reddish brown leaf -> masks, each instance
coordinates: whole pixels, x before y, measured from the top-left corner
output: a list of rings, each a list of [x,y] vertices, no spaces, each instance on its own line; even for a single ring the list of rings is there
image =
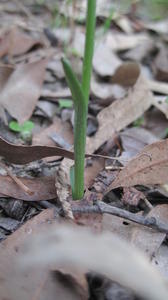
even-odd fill
[[[0,156],[5,158],[8,162],[16,164],[24,164],[37,160],[41,159],[45,157],[58,156],[65,157],[72,160],[74,159],[74,152],[64,149],[60,147],[52,146],[42,146],[44,145],[30,146],[16,145],[8,142],[4,140],[4,139],[0,137]],[[96,154],[85,154],[85,157],[96,157]],[[103,158],[103,156],[97,155],[97,157],[102,158]]]
[[[48,200],[56,198],[55,179],[56,178],[50,177],[44,177],[31,179],[25,178],[20,178],[21,182],[25,184],[30,190],[32,193],[32,195],[26,193],[20,188],[18,186],[9,176],[0,176],[0,193],[3,194],[3,198],[5,196],[28,201],[33,201]]]
[[[127,187],[136,185],[141,184],[145,185],[152,184],[166,184],[168,181],[168,139],[160,141],[147,146],[133,159],[129,162],[125,168],[121,171],[117,177],[112,183],[108,189],[107,192],[111,190],[120,186],[124,186]]]
[[[4,157],[6,160],[12,163],[19,164],[25,164],[35,160],[41,159],[45,157],[56,156],[61,156],[66,157],[70,159],[74,159],[74,153],[70,151],[63,149],[59,147],[45,146],[30,146],[16,145],[6,142],[4,139],[0,138],[0,156]]]

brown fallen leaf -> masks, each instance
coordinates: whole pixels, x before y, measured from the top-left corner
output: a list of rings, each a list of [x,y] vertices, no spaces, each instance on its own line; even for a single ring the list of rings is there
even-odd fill
[[[154,42],[151,40],[147,41],[149,42],[145,41],[143,42],[134,48],[128,51],[124,54],[124,57],[125,59],[137,62],[141,62],[146,56],[150,54],[154,48]]]
[[[167,120],[164,114],[159,110],[154,107],[149,111],[147,111],[144,115],[144,127],[152,133],[150,134],[153,134],[159,139],[165,138],[168,125]],[[157,123],[157,127],[156,125]]]
[[[126,91],[124,88],[117,84],[105,83],[96,81],[96,80],[92,75],[91,87],[91,91],[93,95],[101,99],[120,99],[124,97],[126,93]]]
[[[45,69],[49,58],[45,58],[32,63],[24,64],[20,65],[14,69],[12,73],[8,77],[6,83],[4,83],[4,75],[6,79],[6,67],[1,67],[2,72],[1,79],[3,84],[0,83],[0,88],[1,86],[0,93],[1,97],[0,102],[1,107],[9,112],[12,117],[18,120],[18,122],[22,123],[30,118],[35,107],[38,99],[40,95],[43,81],[45,74]]]
[[[138,76],[139,78],[140,72],[140,66],[136,63],[132,62],[123,63],[123,64],[117,68],[114,74],[111,79],[111,82],[114,84],[118,84],[122,86],[128,87],[132,86],[136,83]]]
[[[13,56],[16,55],[20,55],[25,53],[29,50],[34,46],[36,45],[43,46],[44,44],[45,43],[41,40],[43,39],[33,37],[26,33],[20,30],[16,27],[14,27],[4,32],[0,38],[0,57],[1,57],[8,54],[9,55]]]
[[[56,198],[55,179],[52,177],[44,177],[31,179],[25,178],[20,178],[22,183],[26,185],[32,193],[33,194],[29,194],[25,192],[20,188],[18,186],[9,176],[0,176],[0,192],[3,196],[4,197],[10,197],[27,201],[34,201],[47,200],[54,199]]]
[[[156,79],[160,81],[164,81],[167,82],[168,80],[168,52],[167,48],[163,45],[161,45],[160,48],[160,50],[155,59],[153,65],[154,72]]]
[[[148,43],[151,41],[150,37],[146,34],[132,34],[128,35],[115,33],[110,31],[107,35],[107,39],[106,41],[107,45],[111,50],[116,51],[122,51],[135,48],[137,46],[142,46],[140,45],[144,43]]]
[[[63,87],[61,88],[56,91],[52,91],[48,89],[44,88],[44,90],[43,88],[40,95],[42,96],[40,97],[49,98],[51,101],[58,102],[58,99],[62,98],[66,98],[64,99],[71,97],[71,93],[69,89],[70,88],[65,88]]]
[[[0,156],[5,158],[8,162],[16,164],[26,164],[30,162],[44,158],[44,157],[59,156],[67,158],[70,160],[74,160],[74,152],[72,151],[67,150],[60,147],[54,146],[46,146],[40,145],[34,146],[14,145],[16,144],[9,143],[0,137]],[[86,159],[87,158],[92,157],[103,158],[107,158],[106,156],[93,154],[85,154]]]
[[[148,85],[150,90],[161,94],[166,94],[167,96],[168,92],[168,84],[164,82],[160,82],[155,80],[148,80],[150,79],[146,80],[146,81]]]
[[[166,234],[165,233],[157,232],[148,228],[142,227],[136,227],[136,224],[135,227],[132,233],[131,242],[137,247],[147,254],[150,258],[156,254],[159,248],[164,240],[166,236]],[[152,208],[150,212],[148,213],[147,217],[151,217],[155,218],[161,222],[163,223],[167,223],[168,221],[168,205],[166,204],[164,205],[157,205],[156,207]]]
[[[156,136],[149,131],[143,128],[139,127],[132,127],[126,129],[120,133],[120,136],[122,144],[123,151],[121,156],[119,157],[125,158],[123,157],[131,158],[139,153],[139,151],[143,149],[146,145],[151,144],[159,140]],[[122,163],[125,165],[123,161]]]
[[[67,143],[72,144],[73,142],[73,135],[72,128],[68,122],[63,122],[60,118],[56,117],[55,117],[53,121],[53,124],[51,125],[45,129],[41,130],[41,132],[33,136],[33,142],[32,140],[33,145],[37,145],[54,146],[56,143],[50,138],[51,134],[55,133],[61,135],[61,136]]]
[[[155,96],[153,100],[153,105],[156,107],[165,114],[166,118],[168,118],[168,104],[166,100],[167,100],[167,96],[163,96],[163,95],[161,96]]]
[[[97,74],[101,76],[111,76],[115,73],[116,69],[120,66],[122,62],[121,61],[116,54],[112,52],[112,50],[108,48],[106,44],[105,44],[103,40],[96,48],[94,53],[93,62],[93,67]]]
[[[168,139],[165,140],[154,143],[145,147],[135,158],[130,161],[127,165],[118,175],[116,179],[115,179],[107,190],[107,192],[113,189],[121,186],[126,187],[142,184],[142,185],[155,184],[168,184],[168,155],[167,157],[168,149]]]
[[[61,156],[66,157],[70,159],[74,159],[74,153],[71,151],[69,151],[59,147],[38,145],[39,146],[30,146],[16,145],[9,143],[0,137],[0,156],[4,157],[7,161],[16,164],[24,164],[47,157],[54,156]]]
[[[109,106],[103,109],[98,115],[99,128],[97,132],[93,138],[87,138],[87,144],[86,148],[89,153],[92,153],[100,147],[104,143],[110,139],[114,134],[127,126],[139,117],[150,107],[153,100],[152,94],[149,90],[145,80],[142,76],[139,76],[133,88],[129,90],[128,95],[123,99],[118,100],[114,102]]]

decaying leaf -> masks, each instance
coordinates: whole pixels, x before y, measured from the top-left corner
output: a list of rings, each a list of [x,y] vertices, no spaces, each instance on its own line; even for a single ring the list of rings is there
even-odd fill
[[[115,73],[116,69],[120,66],[122,62],[121,61],[115,53],[113,53],[111,49],[110,49],[102,42],[96,47],[93,59],[93,67],[96,72],[101,76],[111,76]]]
[[[164,139],[166,140],[159,141],[150,145],[146,146],[137,156],[128,163],[126,167],[121,171],[117,177],[112,183],[108,189],[107,192],[111,190],[120,186],[127,186],[125,187],[132,186],[142,184],[142,185],[155,184],[168,184],[168,155],[167,157],[168,149],[168,139]]]
[[[140,67],[137,63],[131,62],[126,62],[128,63],[124,63],[117,68],[115,73],[114,74],[111,79],[111,82],[114,84],[119,84],[122,86],[130,87],[134,85],[135,85],[136,82],[138,77],[140,76]]]
[[[3,84],[0,84],[1,87],[0,92],[1,97],[0,102],[1,107],[9,112],[12,117],[16,119],[21,123],[22,123],[30,118],[35,107],[38,99],[40,95],[43,81],[45,74],[45,69],[48,61],[48,57],[44,59],[41,59],[35,62],[26,64],[22,64],[17,67],[13,71],[8,77],[8,79],[5,84],[3,77],[3,73],[6,79],[6,67],[1,67],[2,73],[1,77],[3,81]]]
[[[119,85],[118,84],[104,83],[101,82],[101,83],[97,81],[93,78],[92,77],[91,86],[91,91],[93,95],[101,99],[120,99],[124,97],[126,93],[125,89]]]
[[[143,78],[139,76],[135,85],[132,89],[130,89],[127,96],[123,99],[118,100],[113,103],[109,106],[102,110],[98,115],[99,128],[95,136],[92,138],[87,139],[87,145],[86,149],[91,153],[100,147],[103,143],[107,141],[117,132],[124,128],[143,114],[151,105],[153,98],[151,93],[148,88],[148,86]]]
[[[16,55],[20,55],[25,53],[29,50],[34,46],[37,45],[41,46],[45,44],[43,42],[41,39],[32,37],[24,32],[20,30],[16,27],[14,27],[4,32],[0,38],[0,57],[8,54],[9,55],[13,56]]]
[[[156,93],[162,94],[166,94],[167,96],[168,92],[168,84],[164,82],[160,82],[155,80],[147,80],[147,83],[151,91],[158,92]]]
[[[7,161],[12,163],[19,164],[25,164],[35,160],[41,159],[45,157],[56,156],[61,156],[66,157],[70,159],[73,159],[74,155],[74,153],[70,151],[55,146],[30,146],[16,145],[9,143],[3,139],[1,137],[0,139],[0,156],[4,157]]]
[[[156,107],[165,114],[166,118],[168,118],[168,109],[167,96],[155,96],[153,100],[153,105]]]
[[[53,177],[46,177],[30,179],[26,178],[20,178],[22,183],[23,183],[29,188],[32,193],[31,195],[27,193],[26,193],[21,189],[18,186],[9,176],[0,176],[0,190],[1,196],[6,197],[10,197],[27,201],[36,201],[54,199],[56,198],[56,196],[55,181]]]
[[[138,154],[140,150],[142,150],[146,145],[151,144],[159,140],[156,136],[149,131],[143,128],[139,127],[132,127],[126,129],[120,133],[120,136],[122,144],[123,151],[121,157],[124,158],[124,157],[129,159]],[[125,163],[123,162],[122,162],[123,164]]]
[[[61,267],[80,270],[87,271],[88,269],[103,275],[132,289],[141,296],[149,300],[167,300],[167,289],[162,278],[151,265],[146,258],[141,255],[138,251],[125,242],[117,238],[117,236],[107,233],[96,235],[83,228],[77,227],[72,227],[68,225],[60,226],[57,225],[36,237],[28,244],[27,256],[24,255],[21,261],[25,266],[25,270],[29,265],[33,266],[46,268],[50,266],[57,268]]]
[[[168,82],[168,51],[164,45],[161,45],[160,48],[160,50],[155,59],[153,66],[155,75],[157,80],[162,81]]]
[[[111,50],[116,51],[121,51],[135,48],[137,46],[141,46],[141,44],[145,43],[149,43],[151,40],[149,36],[145,34],[132,34],[128,35],[117,33],[109,32],[107,35],[107,39],[106,41],[107,45]]]
[[[68,122],[63,122],[60,118],[56,117],[55,117],[53,121],[53,124],[48,127],[45,129],[41,130],[41,132],[33,136],[33,145],[37,145],[54,146],[56,143],[51,139],[51,135],[55,133],[61,136],[67,143],[72,144],[73,140],[73,135],[72,128]],[[58,145],[61,146],[64,148],[62,145]]]
[[[151,258],[156,254],[159,248],[164,240],[166,236],[166,234],[165,233],[157,232],[148,228],[142,227],[137,227],[135,226],[132,234],[131,241],[134,245],[140,249],[145,253]],[[151,209],[147,216],[155,218],[159,220],[160,222],[167,223],[168,217],[168,205],[166,204],[164,205],[158,205],[155,207]]]
[[[139,44],[139,45],[132,49],[128,51],[124,54],[124,57],[125,59],[137,62],[141,62],[153,49],[154,48],[154,44],[152,40],[147,41],[149,42],[145,41],[143,42]]]

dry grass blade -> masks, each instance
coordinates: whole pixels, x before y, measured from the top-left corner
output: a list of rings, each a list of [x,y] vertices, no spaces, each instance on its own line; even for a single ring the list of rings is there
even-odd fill
[[[99,273],[105,275],[113,280],[133,289],[138,294],[142,297],[149,300],[167,300],[167,294],[168,292],[162,278],[158,273],[150,264],[147,259],[134,248],[119,239],[114,235],[107,233],[100,235],[96,235],[80,227],[72,227],[68,225],[60,226],[57,225],[44,232],[29,242],[28,253],[21,258],[22,268],[24,263],[26,269],[29,266],[37,266],[42,268],[51,267],[52,269],[62,267],[76,268],[76,270],[81,270],[86,271],[89,269]]]

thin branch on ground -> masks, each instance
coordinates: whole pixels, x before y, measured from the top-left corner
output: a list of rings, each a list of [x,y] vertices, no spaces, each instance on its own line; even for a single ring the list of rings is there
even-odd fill
[[[144,217],[130,212],[113,206],[108,205],[103,202],[99,201],[101,202],[97,202],[96,205],[92,206],[75,206],[75,203],[72,207],[73,214],[74,213],[99,213],[103,214],[105,213],[120,217],[136,223],[164,233],[168,233],[168,223],[166,224],[159,221],[154,217]]]

